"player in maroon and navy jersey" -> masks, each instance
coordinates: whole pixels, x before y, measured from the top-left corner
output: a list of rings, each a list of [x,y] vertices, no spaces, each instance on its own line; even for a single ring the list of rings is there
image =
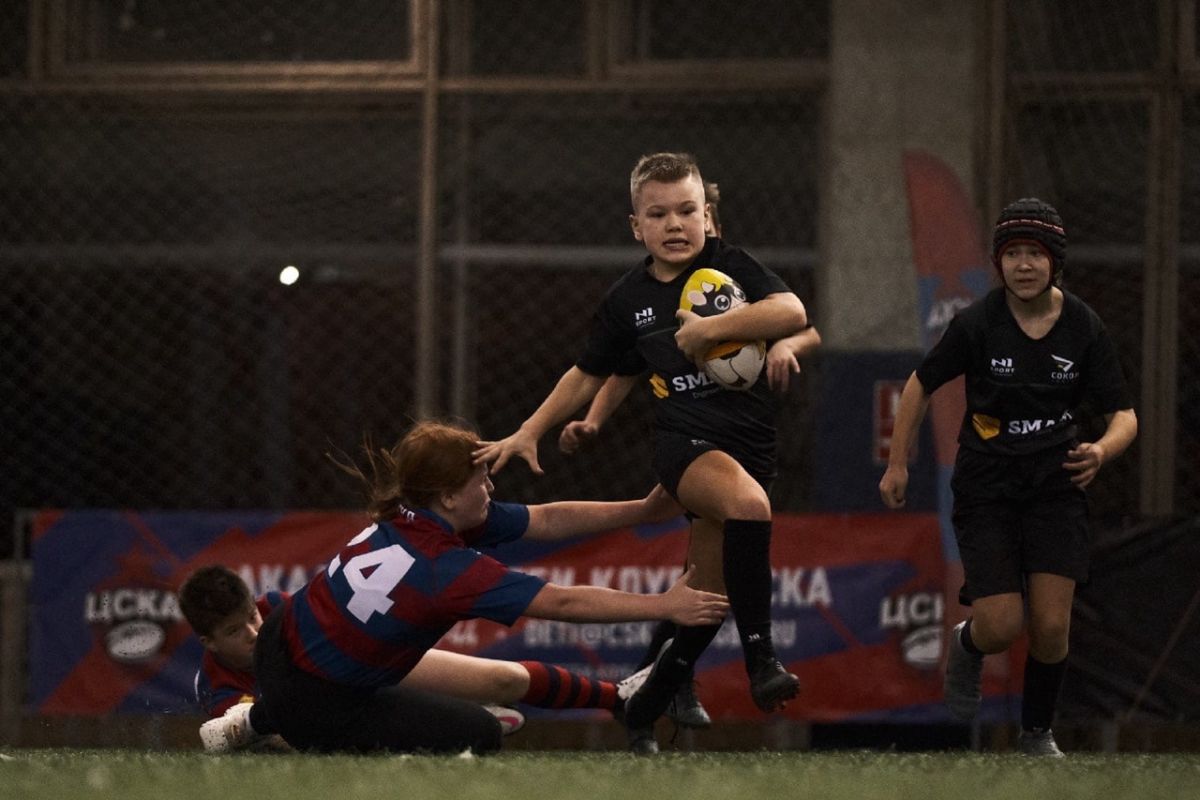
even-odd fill
[[[252,669],[253,645],[262,620],[287,596],[279,592],[270,592],[255,600],[255,614],[251,619],[242,624],[235,635],[240,638],[245,636],[247,631],[253,630],[254,638],[249,641],[248,659],[243,666],[232,666],[222,652],[228,653],[230,647],[215,643],[231,636],[231,631],[218,628],[208,637],[199,636],[206,647],[194,680],[195,700],[210,717],[222,716],[234,703],[251,702],[257,698],[257,688]]]
[[[264,746],[279,749],[283,744],[260,709],[253,706],[259,695],[258,682],[253,670],[253,651],[263,618],[288,595],[270,591],[251,604],[249,588],[239,576],[224,566],[214,565],[196,569],[180,588],[181,608],[206,649],[195,679],[196,701],[213,719],[201,726],[200,735],[206,751],[217,753]],[[477,657],[432,648],[403,680],[404,685],[477,702],[500,720],[505,735],[520,729],[525,718],[514,706],[519,703],[550,709],[603,709],[619,715],[625,699],[620,695],[632,691],[632,679],[624,689],[616,683],[592,678],[538,660],[510,661]]]
[[[263,618],[287,599],[287,594],[276,591],[267,592],[256,600],[241,577],[224,566],[212,565],[194,570],[180,587],[179,598],[181,611],[204,647],[201,663],[194,680],[195,701],[211,718],[220,718],[234,711],[239,719],[237,730],[239,746],[283,746],[264,714],[252,707],[259,694],[253,667],[253,653]],[[207,740],[201,728],[207,750],[225,750],[226,737]]]
[[[553,539],[668,518],[680,510],[657,490],[644,500],[613,503],[563,502],[529,506],[493,502],[487,466],[472,464],[472,453],[479,445],[476,433],[456,424],[428,421],[415,424],[392,450],[368,453],[367,474],[352,465],[342,465],[365,480],[371,491],[370,514],[374,522],[350,540],[323,570],[264,621],[254,655],[264,713],[293,747],[316,751],[491,752],[500,748],[500,723],[477,704],[403,683],[439,639],[460,619],[483,618],[510,625],[523,615],[574,622],[636,621],[669,618],[684,624],[716,624],[728,609],[724,597],[688,588],[685,575],[662,595],[638,595],[592,586],[558,586],[508,568],[480,551],[522,537]]]
[[[908,480],[907,457],[934,390],[960,375],[965,375],[966,406],[952,480],[953,522],[965,572],[962,603],[972,607],[971,617],[953,629],[948,649],[945,698],[950,711],[962,719],[973,719],[980,705],[983,654],[1006,651],[1025,629],[1028,603],[1029,654],[1025,665],[1020,748],[1026,754],[1061,757],[1050,727],[1066,665],[1074,585],[1088,576],[1089,550],[1086,489],[1104,463],[1120,455],[1136,437],[1137,421],[1111,339],[1097,314],[1080,299],[1059,287],[1066,254],[1066,233],[1056,209],[1035,198],[1024,198],[1005,207],[993,232],[993,260],[1003,285],[959,313],[905,385],[897,414],[889,463],[880,483],[881,497],[890,508],[903,508]],[[1079,408],[1085,405],[1106,419],[1105,431],[1097,441],[1080,441]]]

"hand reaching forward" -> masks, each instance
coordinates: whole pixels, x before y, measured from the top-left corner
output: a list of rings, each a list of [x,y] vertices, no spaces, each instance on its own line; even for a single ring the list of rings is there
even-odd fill
[[[672,586],[669,590],[660,596],[666,608],[666,618],[682,626],[714,625],[720,623],[729,611],[728,598],[723,595],[692,589],[687,583],[694,573],[695,566],[691,565]]]

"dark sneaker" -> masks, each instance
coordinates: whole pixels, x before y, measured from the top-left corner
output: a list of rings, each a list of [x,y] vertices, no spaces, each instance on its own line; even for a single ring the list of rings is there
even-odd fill
[[[1058,748],[1052,732],[1049,728],[1042,730],[1022,730],[1018,739],[1018,749],[1023,755],[1036,757],[1065,758],[1065,754]]]
[[[638,691],[648,678],[652,670],[654,665],[652,664],[643,668],[621,680],[616,684],[618,698],[622,703],[620,704],[623,708],[623,702],[628,700],[632,695]]]
[[[689,679],[679,687],[666,709],[666,716],[681,727],[699,729],[712,727],[712,719],[696,694],[694,679]]]
[[[800,681],[797,676],[787,671],[777,659],[770,657],[759,661],[749,674],[751,696],[756,706],[765,713],[770,713],[780,709],[785,703],[798,695],[800,688]]]
[[[634,755],[654,755],[659,753],[659,747],[653,732],[653,727],[631,728],[627,726],[629,749]]]
[[[613,712],[615,718],[625,726],[628,739],[629,750],[636,755],[653,755],[659,752],[653,728],[653,722],[635,727],[630,725],[627,716],[628,705],[631,699],[646,683],[654,667],[653,663],[617,683],[618,703]]]
[[[663,715],[675,694],[678,687],[673,683],[659,677],[652,673],[643,685],[625,701],[624,713],[626,726],[630,728],[644,728],[651,727],[655,721]]]
[[[977,714],[981,704],[981,680],[983,661],[983,656],[970,653],[961,644],[961,633],[966,624],[965,620],[951,630],[944,687],[944,700],[951,713],[960,720],[967,721],[972,720]]]
[[[626,729],[633,730],[651,728],[656,720],[664,714],[681,684],[686,681],[690,671],[686,669],[686,664],[669,664],[664,662],[670,644],[669,640],[663,647],[643,682],[625,700],[624,712]],[[639,672],[627,679],[632,682],[642,673]],[[669,672],[681,676],[681,678],[670,677]]]

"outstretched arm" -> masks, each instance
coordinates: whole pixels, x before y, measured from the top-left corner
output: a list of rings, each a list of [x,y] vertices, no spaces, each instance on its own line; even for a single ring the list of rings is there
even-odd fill
[[[728,612],[728,602],[726,596],[692,589],[687,584],[693,569],[688,569],[666,593],[649,595],[629,593],[598,586],[562,586],[547,584],[540,590],[526,610],[526,616],[572,622],[614,622],[668,619],[685,626],[719,624]]]
[[[681,309],[675,313],[682,325],[675,335],[677,345],[690,360],[697,361],[717,343],[733,340],[772,340],[790,336],[802,330],[807,325],[807,315],[804,305],[793,292],[778,292],[770,295],[756,302],[742,306],[734,312],[708,317],[700,317],[693,312]]]
[[[530,520],[523,538],[546,541],[563,539],[581,535],[597,533],[634,525],[665,521],[683,513],[683,509],[659,484],[644,499],[612,502],[590,501],[563,501],[529,506]]]
[[[560,379],[555,387],[535,412],[511,435],[501,440],[490,442],[481,442],[472,455],[475,464],[491,463],[490,473],[497,473],[515,454],[523,458],[537,475],[545,474],[537,460],[537,443],[547,430],[570,416],[578,409],[594,397],[604,381],[604,377],[589,375],[573,365]]]
[[[636,376],[614,375],[607,378],[594,398],[584,419],[571,422],[566,425],[560,435],[559,448],[563,453],[573,454],[586,442],[596,437],[603,425],[630,392],[637,380]]]
[[[767,352],[766,364],[768,383],[771,388],[783,392],[788,389],[790,375],[797,374],[801,371],[799,359],[804,358],[820,346],[821,338],[816,328],[811,326],[798,333],[775,342]]]
[[[892,437],[888,465],[879,485],[881,496],[885,505],[893,509],[901,509],[905,504],[908,479],[908,462],[909,454],[929,405],[929,397],[914,372],[910,376],[902,392]]]

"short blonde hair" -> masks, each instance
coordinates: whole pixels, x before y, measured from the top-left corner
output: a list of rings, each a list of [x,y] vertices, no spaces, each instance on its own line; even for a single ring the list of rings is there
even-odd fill
[[[671,183],[688,178],[693,175],[702,181],[698,164],[694,156],[688,153],[661,152],[642,156],[633,169],[630,180],[631,202],[636,210],[637,195],[645,183],[652,181]]]

